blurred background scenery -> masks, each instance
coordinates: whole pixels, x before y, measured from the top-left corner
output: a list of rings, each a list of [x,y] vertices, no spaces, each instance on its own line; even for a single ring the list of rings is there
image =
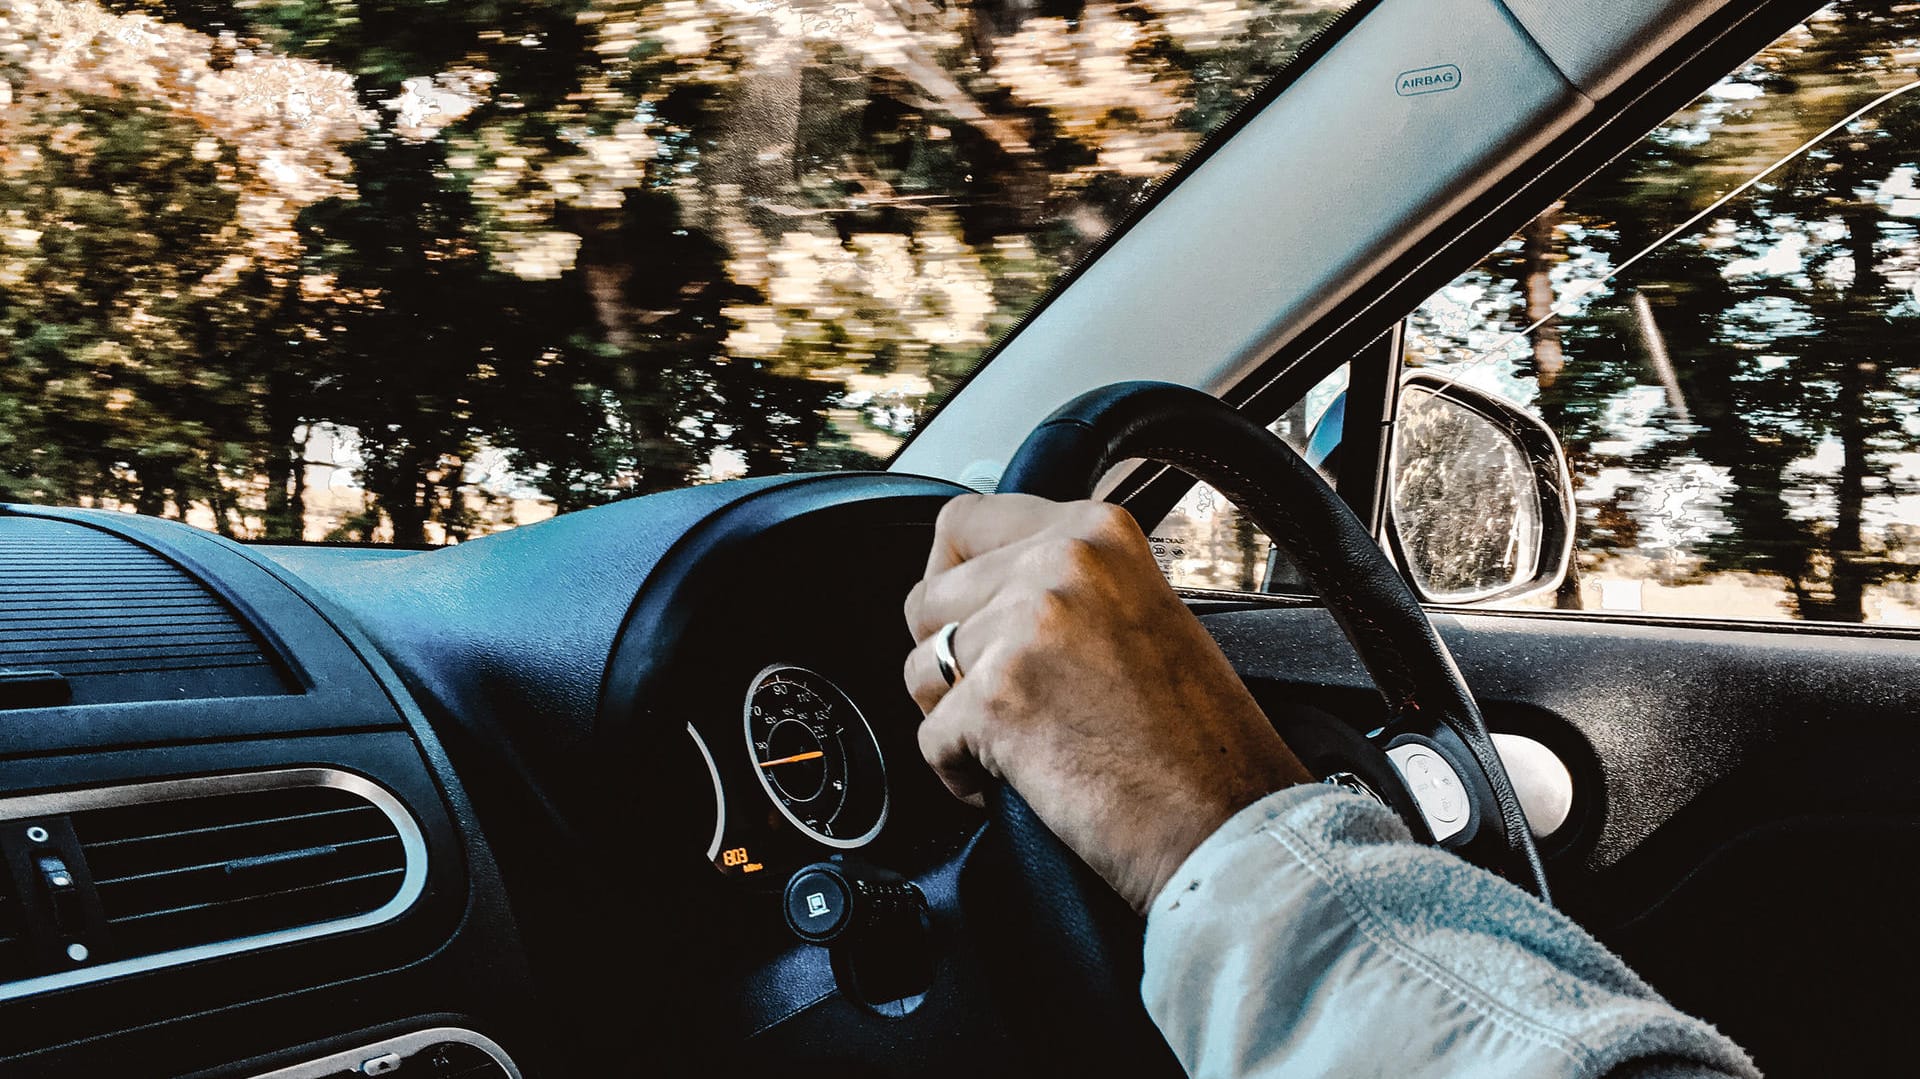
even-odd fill
[[[1333,0],[940,5],[914,0],[0,0],[0,486],[11,499],[125,507],[182,518],[237,537],[447,542],[613,499],[732,475],[878,465],[957,378],[1162,175],[1338,10]]]
[[[1009,327],[1198,143],[1337,14],[1343,0],[1082,3],[1044,0],[0,0],[0,499],[122,508],[183,519],[237,538],[447,543],[623,497],[733,476],[878,465]],[[1920,55],[1920,4],[1853,0],[1826,8],[1718,85],[1422,306],[1409,325],[1407,358],[1532,407],[1561,434],[1581,493],[1575,575],[1540,604],[1577,609],[1920,623],[1920,105],[1907,103]],[[1267,560],[1264,540],[1202,490],[1167,525],[1169,570],[1194,585],[1257,588]],[[1280,424],[1298,440],[1340,389],[1339,373]]]
[[[1569,608],[1920,625],[1920,156],[1920,5],[1876,0],[1831,4],[1730,75],[1424,305],[1410,322],[1408,359],[1530,406],[1557,432],[1570,459],[1580,510],[1574,575],[1546,604]]]

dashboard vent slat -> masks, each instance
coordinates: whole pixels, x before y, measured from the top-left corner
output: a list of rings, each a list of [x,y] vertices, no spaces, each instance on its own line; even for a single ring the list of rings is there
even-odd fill
[[[381,908],[401,891],[407,868],[406,847],[391,817],[356,792],[329,786],[303,786],[215,794],[173,801],[143,803],[75,813],[71,819],[104,911],[117,958],[137,957],[365,915]]]

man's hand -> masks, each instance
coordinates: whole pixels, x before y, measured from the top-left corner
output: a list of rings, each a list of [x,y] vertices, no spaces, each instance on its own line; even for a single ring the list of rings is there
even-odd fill
[[[906,599],[906,621],[919,644],[905,663],[906,684],[927,717],[918,734],[922,753],[954,794],[977,804],[993,778],[1012,783],[1042,820],[1143,913],[1185,857],[1234,813],[1276,789],[1312,779],[1273,729],[1214,642],[1161,577],[1142,531],[1121,508],[1098,502],[1059,504],[1021,494],[957,497],[941,511],[926,575]],[[930,639],[947,623],[960,624],[952,642],[963,676],[950,690],[939,670]]]

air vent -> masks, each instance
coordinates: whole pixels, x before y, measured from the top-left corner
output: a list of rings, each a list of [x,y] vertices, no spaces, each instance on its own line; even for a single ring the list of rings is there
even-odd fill
[[[521,1079],[521,1074],[498,1044],[483,1036],[460,1028],[437,1028],[410,1034],[260,1075],[254,1079],[364,1079],[369,1076],[388,1076],[400,1079]]]
[[[108,808],[73,814],[71,820],[104,913],[112,951],[119,957],[141,956],[363,916],[384,907],[400,893],[408,862],[399,830],[385,812],[355,792],[328,786],[296,786]]]
[[[425,838],[402,802],[364,777],[325,767],[238,774],[0,798],[0,972],[0,1000],[377,925],[401,916],[423,892],[427,875]]]
[[[340,1079],[362,1079],[371,1074],[390,1076],[400,1079],[510,1079],[512,1073],[480,1047],[459,1042],[445,1042],[422,1049],[408,1057],[389,1056],[389,1063],[375,1065],[375,1072],[366,1072],[364,1063],[327,1074]]]
[[[0,671],[52,672],[67,679],[75,703],[278,694],[289,688],[257,640],[229,606],[185,570],[142,546],[105,531],[63,521],[0,515]],[[13,706],[0,691],[0,708]]]

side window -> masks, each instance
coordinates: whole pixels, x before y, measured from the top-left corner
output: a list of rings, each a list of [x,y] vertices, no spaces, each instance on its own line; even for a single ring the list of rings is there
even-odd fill
[[[1299,592],[1299,575],[1274,550],[1272,543],[1231,502],[1205,483],[1196,483],[1149,535],[1163,573],[1176,588],[1245,592]],[[1272,429],[1315,465],[1326,449],[1329,435],[1337,442],[1341,417],[1329,414],[1347,387],[1349,368],[1342,364],[1284,413]]]
[[[1920,6],[1838,2],[1823,9],[1726,78],[1425,303],[1410,321],[1405,362],[1526,405],[1554,429],[1567,453],[1578,509],[1573,570],[1559,589],[1519,604],[1647,614],[1920,625],[1920,91]]]

